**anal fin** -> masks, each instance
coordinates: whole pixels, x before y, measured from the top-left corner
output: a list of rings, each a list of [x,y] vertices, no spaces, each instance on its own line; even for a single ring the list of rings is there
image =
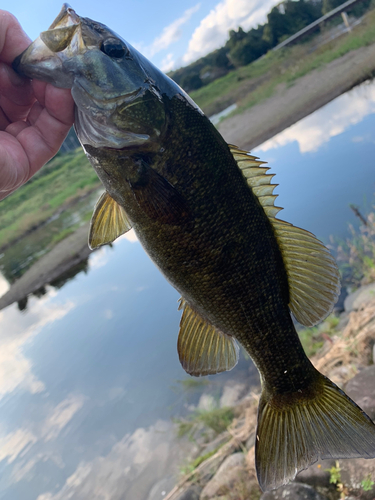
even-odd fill
[[[179,309],[183,309],[178,340],[178,352],[180,361],[185,371],[191,375],[196,376],[201,376],[208,375],[230,370],[238,363],[239,348],[234,338],[224,333],[217,329],[203,318],[187,304],[185,300],[180,299]]]

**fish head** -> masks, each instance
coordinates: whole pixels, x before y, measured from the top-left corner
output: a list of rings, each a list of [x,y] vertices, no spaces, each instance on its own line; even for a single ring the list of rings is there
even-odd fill
[[[143,144],[154,145],[166,127],[167,113],[164,98],[168,99],[177,93],[185,94],[178,86],[156,68],[134,48],[106,26],[90,19],[79,16],[68,4],[64,4],[61,11],[48,30],[43,32],[13,63],[14,70],[25,76],[45,81],[62,88],[70,88],[76,105],[76,116],[75,125],[78,137],[83,145],[88,144],[95,147],[121,148]]]

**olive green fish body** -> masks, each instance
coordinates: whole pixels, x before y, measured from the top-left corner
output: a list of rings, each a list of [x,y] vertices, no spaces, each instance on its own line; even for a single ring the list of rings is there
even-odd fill
[[[375,458],[375,427],[367,415],[334,384],[315,369],[305,354],[291,319],[290,310],[301,324],[311,326],[325,318],[331,311],[339,292],[339,273],[333,258],[323,244],[310,233],[276,218],[279,208],[274,205],[272,176],[257,158],[225,142],[211,123],[185,93],[133,48],[105,26],[78,15],[65,4],[57,19],[14,63],[14,68],[22,74],[48,81],[58,86],[71,88],[76,105],[75,129],[84,149],[106,190],[97,202],[92,219],[89,240],[92,249],[111,242],[132,228],[148,254],[172,285],[181,293],[180,308],[182,312],[177,348],[182,367],[190,374],[197,376],[217,373],[234,367],[238,359],[237,340],[251,356],[261,374],[262,392],[259,404],[255,451],[258,480],[263,490],[276,488],[294,478],[297,472],[324,458]]]
[[[289,299],[287,279],[281,255],[270,223],[256,197],[252,194],[227,145],[209,121],[179,99],[172,99],[168,106],[172,119],[164,142],[160,144],[161,153],[149,154],[138,151],[124,159],[119,151],[104,154],[88,146],[89,156],[95,156],[99,171],[103,168],[121,173],[123,179],[118,179],[117,190],[110,191],[111,183],[102,177],[105,185],[113,198],[125,208],[136,234],[147,252],[169,281],[204,318],[225,333],[238,339],[253,359],[266,381],[273,379],[272,386],[276,387],[278,381],[292,389],[301,383],[310,366],[298,339],[290,317],[288,306]],[[169,182],[171,194],[175,191],[182,202],[181,211],[167,223],[161,222],[155,208],[155,218],[146,212],[134,195],[135,190],[149,191],[154,178],[148,179],[148,169],[152,169]],[[291,365],[288,376],[284,375],[285,367]],[[129,178],[133,178],[133,185],[129,185]],[[279,357],[275,361],[275,350]],[[165,210],[169,209],[167,199]],[[141,161],[145,166],[138,166]]]

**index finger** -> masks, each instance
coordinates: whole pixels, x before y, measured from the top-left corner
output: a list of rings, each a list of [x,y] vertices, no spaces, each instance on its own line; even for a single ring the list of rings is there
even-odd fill
[[[0,60],[10,65],[16,57],[30,45],[31,41],[23,30],[18,21],[12,14],[4,10],[0,10]]]

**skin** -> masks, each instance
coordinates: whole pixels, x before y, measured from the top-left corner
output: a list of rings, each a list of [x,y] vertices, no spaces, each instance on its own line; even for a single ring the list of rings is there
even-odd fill
[[[48,161],[57,153],[61,145],[74,121],[74,103],[69,89],[58,89],[49,84],[39,81],[31,81],[18,75],[12,70],[11,65],[15,57],[28,47],[31,42],[14,16],[8,12],[0,10],[0,200],[6,197],[27,181]]]

